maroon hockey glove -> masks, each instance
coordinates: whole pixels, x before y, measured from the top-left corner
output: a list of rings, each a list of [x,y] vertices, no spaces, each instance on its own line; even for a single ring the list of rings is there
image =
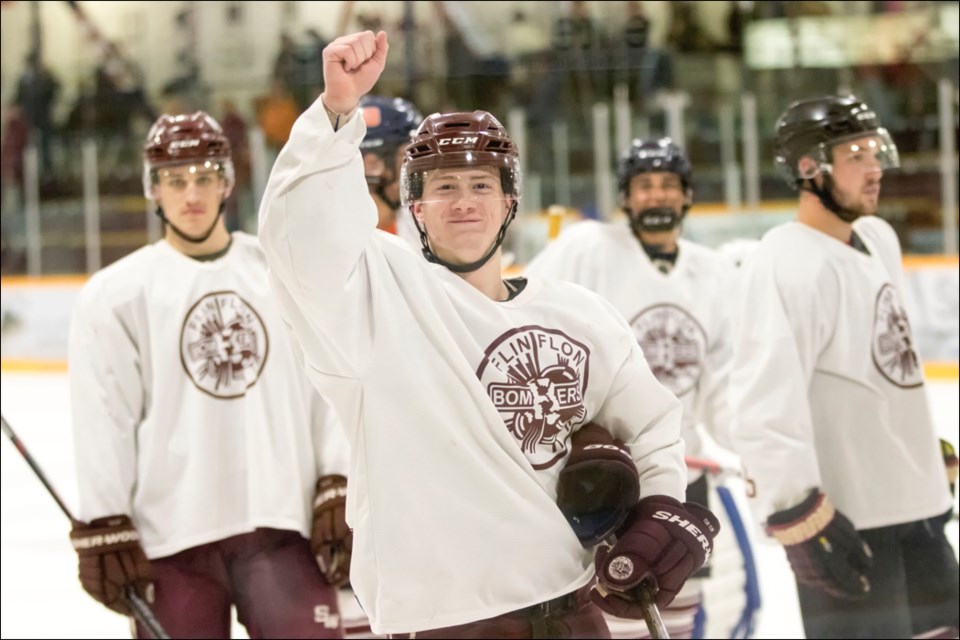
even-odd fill
[[[594,603],[606,612],[618,617],[637,619],[643,618],[643,606],[639,597],[640,583],[647,582],[655,592],[654,601],[660,607],[666,607],[675,597],[687,579],[705,564],[711,555],[713,541],[719,530],[719,522],[714,514],[701,505],[689,502],[682,504],[672,498],[664,496],[650,496],[639,502],[620,531],[616,542],[611,548],[599,547],[596,557],[597,582],[590,595]]]
[[[127,515],[118,515],[95,519],[89,523],[75,522],[70,535],[72,544],[79,557],[79,579],[84,589],[95,599],[114,611],[126,615],[133,615],[124,594],[127,587],[132,586],[141,597],[152,602],[152,569],[139,542],[139,534]]]
[[[772,514],[767,521],[766,531],[783,545],[798,583],[813,587],[839,598],[856,598],[870,592],[869,580],[865,574],[872,564],[872,552],[845,516],[835,509],[826,496],[814,489],[806,500],[795,507]]]
[[[634,461],[627,446],[620,440],[615,438],[602,427],[594,423],[588,423],[571,436],[571,453],[566,464],[559,474],[557,489],[557,504],[585,548],[589,548],[601,542],[620,527],[639,500],[639,475]]]
[[[314,502],[311,547],[317,562],[328,583],[334,586],[340,586],[348,582],[352,549],[353,535],[345,520],[345,510],[347,479],[341,475],[328,475],[320,478],[317,483]]]

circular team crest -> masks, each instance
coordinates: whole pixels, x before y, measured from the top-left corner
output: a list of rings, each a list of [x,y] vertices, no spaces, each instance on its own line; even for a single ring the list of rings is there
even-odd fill
[[[914,348],[911,330],[907,314],[894,288],[889,284],[885,284],[877,295],[872,341],[872,353],[874,364],[885,378],[895,385],[906,388],[921,386],[924,382],[918,356]]]
[[[180,343],[181,361],[188,376],[199,389],[217,398],[234,398],[243,396],[258,380],[267,358],[269,342],[264,324],[257,312],[234,291],[220,291],[204,295],[188,312],[181,331]]]
[[[589,349],[560,331],[536,326],[525,326],[508,332],[496,339],[486,351],[477,375],[508,428],[535,469],[548,469],[564,457],[571,428],[581,422],[585,414],[583,399],[588,377]]]
[[[646,360],[656,378],[678,397],[690,391],[696,384],[701,374],[707,341],[706,332],[691,314],[681,307],[671,304],[658,304],[645,309],[635,316],[630,323]]]

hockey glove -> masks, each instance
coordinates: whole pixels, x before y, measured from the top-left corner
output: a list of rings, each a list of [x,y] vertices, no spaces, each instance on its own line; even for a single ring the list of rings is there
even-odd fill
[[[72,544],[79,557],[79,578],[83,587],[92,597],[112,610],[125,615],[133,615],[125,597],[126,588],[132,586],[140,596],[152,602],[152,569],[141,546],[138,532],[127,515],[118,515],[95,519],[89,523],[75,522],[70,535]]]
[[[666,607],[675,597],[687,579],[706,563],[711,554],[713,541],[719,530],[719,523],[715,515],[703,506],[689,502],[682,504],[673,498],[658,495],[645,498],[638,503],[619,532],[617,541],[611,548],[599,547],[595,558],[597,582],[590,594],[592,601],[604,611],[617,617],[643,619],[643,607],[639,595],[642,582],[647,582],[655,592],[654,601],[660,607]]]
[[[819,589],[837,598],[856,598],[867,594],[871,588],[866,573],[872,564],[872,553],[869,547],[861,538],[849,520],[832,506],[828,498],[817,490],[813,490],[803,502],[795,507],[772,514],[767,521],[766,531],[783,545],[798,583]]]
[[[639,473],[626,445],[594,422],[580,428],[571,438],[571,455],[559,475],[557,490],[557,504],[585,548],[593,547],[620,527],[639,500]]]
[[[958,472],[960,472],[960,461],[958,458],[956,450],[950,442],[941,438],[940,443],[941,451],[943,458],[949,487],[952,495],[956,496],[956,487],[958,476]]]
[[[314,501],[311,547],[320,568],[328,583],[334,586],[340,586],[348,582],[352,549],[353,535],[345,520],[345,510],[347,479],[341,475],[327,475],[320,478],[317,483]]]

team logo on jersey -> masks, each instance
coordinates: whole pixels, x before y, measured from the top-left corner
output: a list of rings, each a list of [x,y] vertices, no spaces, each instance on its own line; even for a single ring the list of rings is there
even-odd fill
[[[181,331],[180,346],[182,364],[189,377],[199,389],[217,398],[234,398],[243,396],[258,380],[267,359],[269,340],[263,321],[250,304],[233,291],[221,291],[204,295],[188,312]]]
[[[681,307],[671,304],[659,304],[647,308],[636,315],[630,323],[643,353],[655,377],[675,395],[680,396],[688,392],[695,386],[701,375],[707,340],[705,331],[692,315]]]
[[[535,469],[547,469],[564,457],[571,428],[581,423],[585,413],[583,399],[588,377],[589,349],[560,331],[536,326],[525,326],[506,333],[495,340],[487,350],[477,375],[508,428]]]
[[[885,284],[877,295],[874,321],[872,345],[872,353],[874,364],[886,379],[895,385],[906,388],[922,386],[923,379],[918,356],[915,350],[910,326],[906,311],[902,304],[896,291],[890,284]]]

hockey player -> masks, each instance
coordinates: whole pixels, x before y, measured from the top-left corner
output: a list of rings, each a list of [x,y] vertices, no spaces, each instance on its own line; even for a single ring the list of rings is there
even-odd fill
[[[340,415],[352,446],[346,511],[355,535],[351,582],[375,632],[422,638],[505,637],[609,637],[601,613],[591,602],[641,615],[636,593],[641,580],[656,580],[658,604],[665,605],[709,554],[716,521],[706,509],[683,501],[685,483],[679,402],[654,378],[627,326],[603,299],[573,284],[533,279],[501,280],[501,243],[522,196],[516,147],[505,129],[487,112],[433,114],[423,121],[406,153],[401,175],[401,199],[425,232],[428,261],[376,227],[376,208],[369,198],[359,148],[365,125],[355,111],[361,96],[373,87],[387,62],[387,34],[366,31],[338,38],[324,50],[324,92],[299,119],[270,176],[260,213],[260,234],[282,310],[304,349],[309,375]],[[556,504],[556,485],[572,433],[593,420],[631,448],[640,476],[640,496],[615,546],[596,557],[583,547]],[[604,589],[587,597],[586,588],[598,573]]]
[[[945,636],[958,634],[958,563],[938,517],[952,507],[925,391],[923,374],[902,300],[903,277],[899,242],[891,226],[876,216],[883,172],[899,165],[897,148],[873,111],[858,98],[829,96],[792,103],[776,121],[776,165],[789,184],[800,191],[797,219],[769,230],[742,268],[735,320],[734,361],[730,379],[735,444],[756,487],[757,507],[769,534],[783,544],[795,575],[805,631],[808,638]]]
[[[132,587],[151,602],[156,618],[173,637],[230,637],[231,604],[251,637],[341,637],[335,591],[318,566],[314,550],[332,582],[345,579],[349,534],[343,516],[346,442],[339,427],[302,372],[302,356],[289,336],[270,291],[264,257],[255,238],[240,232],[228,233],[222,213],[234,181],[230,147],[218,123],[202,111],[191,115],[161,116],[150,129],[144,149],[143,188],[165,224],[164,238],[95,273],[80,293],[70,331],[69,365],[80,505],[71,538],[79,556],[79,578],[86,592],[114,611],[129,614],[124,591]]]
[[[572,226],[533,259],[524,273],[568,280],[582,285],[608,299],[627,320],[656,378],[683,402],[683,436],[688,456],[704,457],[702,426],[706,426],[720,443],[729,447],[729,410],[726,397],[730,355],[730,330],[726,305],[734,270],[720,253],[680,237],[682,222],[693,201],[692,167],[685,152],[668,138],[635,140],[623,154],[618,167],[619,199],[629,224],[610,224],[587,220]],[[695,618],[702,604],[702,579],[689,580],[683,592],[662,615],[671,637],[702,637],[702,624],[695,628]],[[691,469],[688,475],[687,499],[707,505],[708,481],[704,472]],[[646,637],[645,625],[608,619],[614,637]]]
[[[360,107],[368,131],[360,146],[363,155],[364,171],[370,191],[378,210],[378,228],[398,235],[416,249],[420,246],[419,234],[409,212],[401,206],[399,192],[400,169],[405,151],[413,134],[424,118],[412,103],[402,98],[389,98],[381,96],[366,95],[361,98]]]

